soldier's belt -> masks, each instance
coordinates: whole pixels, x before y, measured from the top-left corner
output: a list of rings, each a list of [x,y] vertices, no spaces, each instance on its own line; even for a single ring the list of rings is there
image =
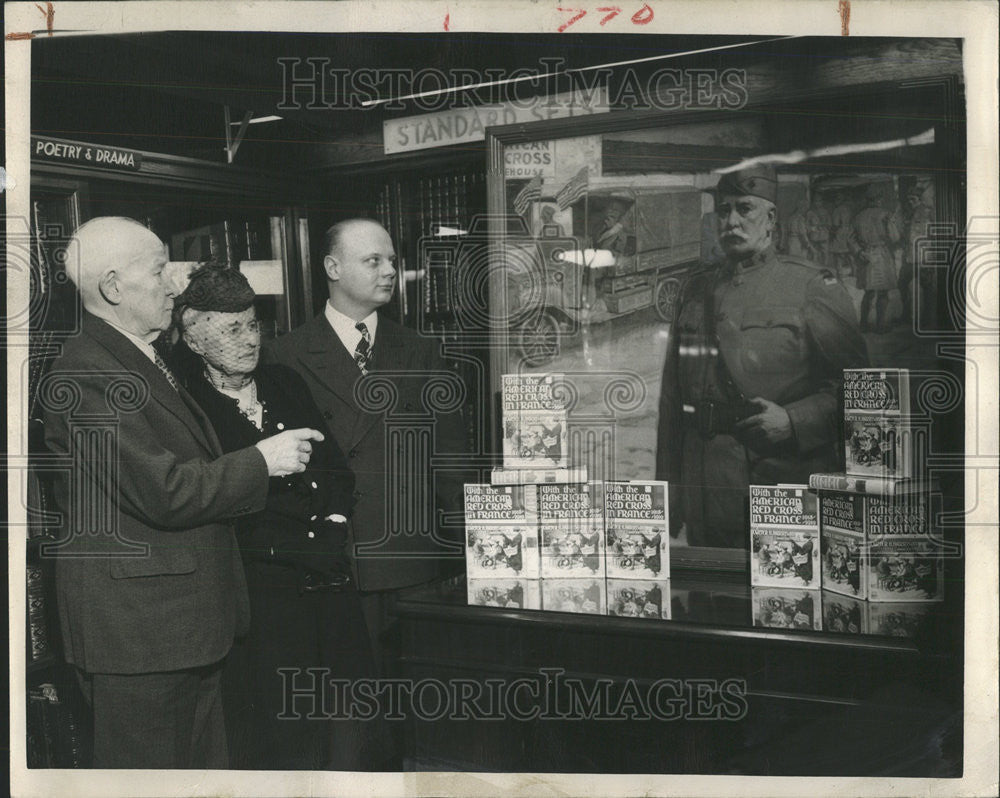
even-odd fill
[[[736,424],[748,416],[744,406],[726,402],[704,402],[697,405],[686,404],[682,405],[682,418],[685,426],[698,432],[703,438],[708,439],[720,434],[732,434]]]

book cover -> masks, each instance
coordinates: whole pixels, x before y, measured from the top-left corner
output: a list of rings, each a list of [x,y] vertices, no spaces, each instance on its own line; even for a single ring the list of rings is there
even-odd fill
[[[818,499],[820,514],[821,585],[823,589],[862,599],[866,598],[867,581],[863,577],[867,570],[867,549],[864,528],[865,496],[833,492],[820,492]]]
[[[671,616],[671,597],[669,580],[634,579],[636,578],[621,579],[609,578],[607,582],[608,616],[665,619],[669,620]]]
[[[889,479],[911,478],[914,474],[910,420],[910,381],[907,369],[846,369],[844,373],[844,402],[846,474],[856,476]]]
[[[559,389],[563,375],[547,374],[503,374],[502,384],[503,464],[505,468],[560,468],[569,466],[566,398]]]
[[[512,578],[539,578],[537,520],[529,504],[525,502],[525,486],[495,486],[484,484],[465,484],[466,562],[468,579],[505,577]]]
[[[927,494],[915,493],[892,497],[882,496],[861,496],[864,515],[864,530],[870,543],[885,535],[916,535],[929,536],[931,528],[929,498]]]
[[[944,581],[944,562],[941,545],[924,535],[916,536],[904,535],[892,536],[886,535],[870,542],[868,577],[868,597],[870,601],[939,601],[943,599]]]
[[[541,609],[539,582],[533,579],[481,578],[467,580],[467,600],[469,605],[531,610]]]
[[[894,637],[915,638],[928,621],[933,602],[869,602],[867,606],[869,634]]]
[[[749,489],[750,499],[750,581],[752,586],[792,587],[818,589],[821,579],[819,558],[820,550],[817,498],[805,485],[751,485]]]
[[[762,587],[751,587],[752,618],[754,626],[782,629],[805,629],[820,630],[822,626],[820,606],[820,591],[814,590]]]
[[[609,578],[630,578],[652,580],[668,579],[670,575],[668,483],[661,481],[607,481],[605,485],[605,528],[607,560],[607,574]]]
[[[605,579],[601,578],[589,578],[541,580],[542,594],[542,608],[547,611],[567,612],[581,614],[593,614],[604,615],[607,602]]]
[[[839,593],[832,592],[824,588],[821,592],[822,616],[822,627],[824,631],[845,634],[868,634],[868,616],[867,603],[863,600]]]
[[[873,550],[879,549],[888,556],[892,548],[884,548],[892,539],[907,539],[913,546],[918,539],[926,542],[925,550],[941,557],[941,543],[932,537],[930,497],[924,494],[908,494],[891,497],[822,491],[820,495],[822,588],[864,599],[874,598],[870,592],[873,581],[871,574]],[[893,585],[893,590],[900,589],[896,582],[883,573],[883,586]],[[890,600],[883,591],[876,600]],[[938,582],[935,592],[943,588]]]
[[[542,579],[600,577],[605,576],[604,537],[604,490],[601,482],[576,484],[544,484],[536,486],[540,550],[540,571]]]

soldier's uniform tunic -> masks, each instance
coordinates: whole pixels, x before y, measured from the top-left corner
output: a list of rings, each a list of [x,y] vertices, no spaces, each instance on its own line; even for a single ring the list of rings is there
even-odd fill
[[[734,547],[746,546],[748,535],[747,495],[750,483],[807,482],[810,472],[836,470],[839,460],[838,404],[843,369],[867,363],[866,348],[849,295],[831,271],[800,258],[777,255],[771,247],[740,263],[698,273],[687,283],[677,314],[661,388],[656,477],[671,481],[671,521],[686,522],[691,545]],[[734,434],[732,425],[741,418],[761,411],[756,405],[746,409],[744,401],[759,396],[781,405],[788,413],[792,429],[792,440],[758,449],[747,448]],[[705,314],[714,312],[714,334]]]

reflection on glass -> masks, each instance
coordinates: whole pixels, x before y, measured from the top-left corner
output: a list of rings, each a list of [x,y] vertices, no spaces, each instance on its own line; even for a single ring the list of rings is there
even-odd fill
[[[539,580],[526,579],[479,578],[481,579],[469,579],[467,583],[468,603],[473,606],[500,607],[498,608],[533,610],[541,609]]]
[[[669,620],[671,616],[670,585],[669,580],[658,581],[654,580],[630,580],[608,579],[608,614],[613,616],[647,618]]]
[[[751,628],[830,633],[845,637],[869,636],[932,640],[948,627],[947,611],[940,602],[926,601],[898,602],[870,602],[827,590],[808,590],[796,588],[751,587],[734,582],[692,582],[684,579],[660,580],[585,578],[550,579],[477,578],[454,584],[450,589],[460,591],[459,601],[470,606],[517,611],[523,610],[653,620],[730,630]]]
[[[577,579],[542,579],[542,610],[564,612],[581,614],[604,615],[607,604],[607,594],[605,580],[601,578],[581,578]]]
[[[766,588],[752,587],[751,592],[752,618],[754,626],[781,629],[807,629],[818,630],[822,628],[820,609],[820,592],[806,590],[783,588]]]
[[[844,595],[822,590],[822,604],[823,630],[843,634],[868,634],[868,615],[866,602]]]
[[[916,638],[928,622],[933,604],[924,602],[919,603],[901,602],[887,602],[885,603],[869,603],[868,608],[868,628],[865,633],[884,636]]]
[[[536,171],[504,180],[506,235],[502,236],[503,289],[492,292],[493,316],[511,322],[504,332],[503,373],[557,373],[574,388],[567,433],[572,465],[586,465],[590,479],[669,479],[675,483],[670,546],[750,549],[745,495],[749,484],[804,483],[812,471],[838,470],[840,454],[835,449],[837,374],[855,359],[886,366],[934,361],[931,344],[913,334],[914,325],[933,316],[935,282],[916,268],[916,246],[935,217],[935,129],[901,100],[896,112],[859,120],[847,109],[824,116],[742,113],[729,118],[545,140],[552,159]],[[768,193],[746,191],[762,204],[760,260],[792,265],[751,290],[752,275],[742,288],[736,270],[754,266],[736,247],[730,214],[740,196],[720,197],[717,188],[723,178],[755,173],[775,173]],[[762,427],[761,414],[777,417],[785,435],[763,441],[753,437]],[[627,401],[608,387],[627,384]]]

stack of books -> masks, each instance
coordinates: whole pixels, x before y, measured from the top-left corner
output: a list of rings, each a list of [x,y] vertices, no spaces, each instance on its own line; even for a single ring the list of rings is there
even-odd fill
[[[525,485],[525,490],[536,492],[539,523],[541,593],[543,609],[590,614],[604,614],[606,601],[605,580],[606,571],[604,529],[605,506],[603,483],[580,483]]]
[[[537,505],[533,485],[529,492],[524,485],[497,486],[485,484],[466,484],[464,489],[466,532],[466,571],[470,603],[521,609],[540,609],[540,583]]]
[[[568,450],[568,407],[572,389],[559,374],[503,374],[503,467],[494,469],[490,484],[465,485],[465,510],[468,599],[470,604],[580,613],[669,618],[669,518],[666,482],[588,481],[586,468],[573,463]]]
[[[608,611],[610,615],[670,618],[669,508],[667,483],[660,481],[610,481],[605,483]]]
[[[810,475],[809,488],[817,493],[820,563],[814,588],[822,588],[814,627],[836,632],[911,636],[930,606],[944,599],[944,543],[932,524],[932,497],[938,490],[937,483],[922,473],[920,436],[916,434],[912,411],[912,384],[906,369],[851,369],[844,371],[845,473],[818,473]],[[754,555],[759,547],[751,532]]]
[[[816,497],[806,485],[751,485],[749,489],[750,515],[750,577],[754,625],[781,628],[821,629],[819,565],[820,531]]]

